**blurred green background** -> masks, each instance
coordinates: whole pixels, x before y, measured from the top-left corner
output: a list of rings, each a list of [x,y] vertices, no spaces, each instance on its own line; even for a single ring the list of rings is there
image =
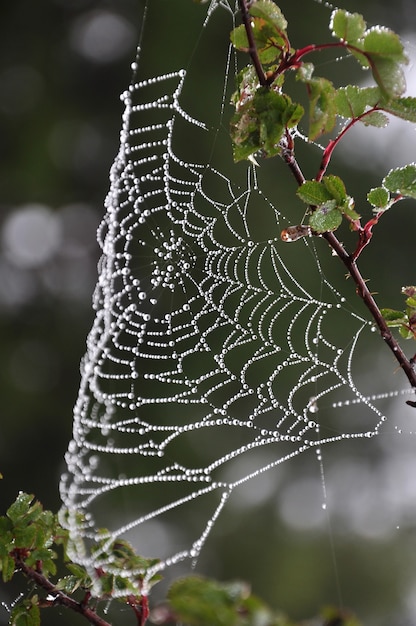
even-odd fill
[[[79,363],[92,320],[91,300],[99,253],[95,238],[108,185],[108,172],[117,150],[122,109],[119,96],[129,83],[143,8],[142,0],[48,0],[42,4],[21,0],[2,4],[0,48],[0,350],[0,470],[4,477],[0,484],[1,510],[5,509],[20,489],[35,494],[47,508],[59,508],[58,480],[64,468],[63,457],[71,436],[73,407],[79,385]],[[231,506],[231,514],[219,520],[213,541],[201,558],[201,568],[221,578],[238,577],[252,581],[255,592],[297,617],[309,617],[323,604],[345,602],[369,624],[416,624],[415,524],[416,498],[414,439],[410,436],[381,438],[375,445],[358,444],[345,451],[351,462],[339,463],[329,478],[341,493],[357,489],[355,508],[339,513],[331,527],[317,531],[307,505],[322,498],[316,483],[307,481],[308,461],[291,471],[284,468],[284,485],[276,498],[276,475]],[[386,217],[361,265],[384,306],[401,306],[400,286],[415,283],[414,268],[415,209],[408,203]],[[375,135],[355,136],[345,147],[345,161],[337,156],[333,164],[343,167],[343,177],[359,200],[393,166],[416,160],[414,127],[402,123],[379,143]],[[149,49],[165,42],[148,74],[164,71],[189,59],[206,8],[185,0],[177,0],[172,13],[172,0],[158,0],[162,9],[159,28],[146,36]],[[364,13],[369,24],[383,23],[400,32],[409,44],[409,54],[414,53],[412,29],[416,29],[415,5],[413,1],[344,1],[342,7]],[[310,42],[311,31],[314,43],[328,39],[327,21],[330,12],[311,0],[285,1],[280,5],[289,22],[293,42],[300,46]],[[223,65],[220,39],[227,30],[211,28],[206,64],[189,89],[209,107],[209,97]],[[373,523],[389,508],[400,529],[395,533],[375,528]],[[343,66],[322,60],[320,69],[336,82],[341,67],[353,79],[353,65]],[[76,616],[54,613],[44,623],[81,624]],[[0,600],[10,603],[16,590],[0,586]],[[332,281],[342,280],[343,272],[333,264],[328,269]],[[7,623],[7,612],[0,608],[0,624]],[[409,68],[416,93],[416,68]],[[368,357],[370,371],[378,356]],[[367,505],[374,507],[366,523]],[[238,531],[244,517],[244,534]],[[374,503],[367,501],[373,489]]]

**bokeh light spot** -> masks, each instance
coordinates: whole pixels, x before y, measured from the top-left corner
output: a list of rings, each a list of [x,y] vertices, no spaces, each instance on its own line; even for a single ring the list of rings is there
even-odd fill
[[[71,44],[77,52],[92,62],[103,64],[110,63],[116,61],[123,56],[134,46],[135,40],[135,31],[133,26],[122,16],[112,12],[106,11],[93,11],[78,19],[74,24],[72,29],[70,38]]]
[[[37,267],[49,261],[59,247],[61,240],[61,232],[60,223],[53,211],[44,205],[36,204],[30,204],[22,207],[13,212],[5,221],[2,232],[2,243],[5,255],[11,263],[19,267],[28,269]]]

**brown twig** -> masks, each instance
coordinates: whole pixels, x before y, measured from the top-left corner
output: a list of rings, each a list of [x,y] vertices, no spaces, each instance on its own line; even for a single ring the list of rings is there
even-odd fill
[[[264,87],[268,87],[268,82],[261,63],[259,59],[256,46],[254,40],[253,33],[251,25],[251,20],[250,16],[248,12],[248,8],[246,0],[239,0],[240,9],[243,23],[245,27],[246,32],[249,45],[248,52],[250,56],[258,77],[260,85]]]
[[[100,617],[97,613],[82,602],[78,602],[73,599],[60,590],[41,572],[29,567],[20,557],[15,557],[16,568],[24,573],[26,577],[33,581],[41,588],[48,592],[52,597],[49,606],[54,605],[59,605],[70,609],[84,616],[89,622],[95,626],[111,626],[107,621]]]
[[[355,283],[357,288],[357,295],[361,298],[374,319],[374,321],[380,332],[381,336],[392,352],[406,376],[412,388],[416,390],[416,372],[414,368],[414,362],[406,356],[383,317],[377,304],[367,286],[356,263],[356,256],[348,253],[333,232],[328,231],[321,235],[348,269],[349,274]],[[293,175],[299,185],[303,184],[305,178],[294,155],[295,154],[286,147],[282,155]]]
[[[368,288],[359,270],[353,255],[348,254],[333,232],[327,232],[322,235],[347,268],[350,275],[357,286],[357,293],[362,299],[372,316],[380,332],[381,336],[393,353],[401,368],[404,372],[412,388],[416,389],[416,373],[412,360],[407,358],[401,347],[393,335],[391,330],[387,325],[382,315],[378,306]]]

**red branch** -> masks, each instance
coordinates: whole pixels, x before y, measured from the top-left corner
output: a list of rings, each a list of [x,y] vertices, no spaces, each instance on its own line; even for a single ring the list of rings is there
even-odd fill
[[[315,179],[316,181],[320,182],[325,174],[327,169],[334,150],[340,141],[344,136],[355,124],[374,112],[380,110],[377,104],[358,116],[351,119],[349,123],[345,126],[335,139],[329,141],[323,153],[322,159],[318,173]]]

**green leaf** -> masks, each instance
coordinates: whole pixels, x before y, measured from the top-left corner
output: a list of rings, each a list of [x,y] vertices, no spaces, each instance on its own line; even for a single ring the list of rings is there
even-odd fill
[[[235,163],[248,158],[260,149],[260,141],[257,122],[256,118],[251,116],[248,111],[241,112],[232,118],[230,130],[233,144],[233,156]]]
[[[378,210],[384,210],[389,208],[390,196],[389,192],[383,187],[378,187],[370,190],[367,195],[367,198],[370,204]]]
[[[234,160],[237,162],[247,158],[256,152],[261,151],[264,157],[271,157],[281,152],[280,142],[286,128],[295,127],[303,114],[303,109],[299,104],[293,103],[289,97],[267,88],[259,88],[252,97],[247,100],[244,104],[237,107],[237,111],[231,121],[231,136],[233,143]]]
[[[13,525],[10,519],[4,516],[0,516],[0,535],[1,539],[0,548],[5,545],[5,543],[12,540],[12,532]],[[1,551],[0,554],[1,556]]]
[[[31,603],[27,600],[25,600],[21,603],[19,603],[12,608],[10,619],[10,626],[40,626],[40,610],[38,605]]]
[[[338,206],[342,205],[347,199],[347,195],[346,190],[344,183],[341,178],[335,175],[329,175],[323,177],[322,181],[326,189],[330,194],[332,198],[336,200]]]
[[[407,197],[416,198],[416,164],[410,164],[404,167],[395,169],[390,171],[383,181],[383,186],[390,191]]]
[[[301,81],[302,82],[308,83],[312,79],[315,67],[311,62],[305,62],[300,65],[300,66],[297,71],[296,75],[296,79]]]
[[[336,110],[334,98],[336,93],[333,84],[328,80],[324,78],[313,78],[309,83],[309,138],[312,142],[325,133],[329,132],[334,128],[336,120]]]
[[[389,29],[381,28],[376,28],[368,30],[363,41],[363,50],[366,54],[371,67],[374,79],[387,99],[400,97],[406,89],[406,83],[402,65],[408,62],[402,43],[398,35]]]
[[[332,200],[320,206],[318,206],[309,218],[309,224],[313,231],[317,233],[322,233],[336,230],[340,225],[342,221],[342,213],[336,206],[336,201]]]
[[[412,309],[416,309],[416,298],[412,297],[410,297],[406,299],[406,303],[409,308]]]
[[[399,36],[391,30],[386,28],[377,27],[368,30],[365,35],[363,50],[368,53],[374,58],[383,58],[405,64],[408,62],[407,56],[405,55],[404,48]]]
[[[252,32],[257,53],[262,64],[267,65],[277,61],[282,56],[282,51],[286,46],[286,40],[276,34],[275,30],[264,20],[257,18],[252,18]],[[245,52],[249,52],[249,45],[246,30],[243,24],[232,31],[230,38],[234,47],[240,51]]]
[[[90,577],[89,575],[83,567],[74,563],[70,562],[69,561],[66,565],[67,569],[70,571],[73,576],[81,580],[84,587],[86,585],[87,581],[90,581]]]
[[[29,512],[30,506],[35,496],[20,492],[17,497],[14,503],[10,506],[6,512],[7,517],[15,523],[19,521],[25,515]]]
[[[168,598],[173,609],[178,619],[188,624],[204,626],[229,626],[237,623],[237,616],[232,597],[226,588],[222,586],[218,582],[193,576],[178,580],[173,583],[168,593]]]
[[[252,30],[256,47],[260,62],[264,65],[269,65],[278,61],[282,55],[282,50],[286,50],[286,41],[284,38],[277,35],[273,28],[268,25],[264,20],[257,18],[253,18],[253,25]]]
[[[25,548],[32,549],[36,536],[36,528],[32,525],[28,525],[30,526],[16,528],[15,533],[15,544],[17,548]]]
[[[400,118],[411,122],[416,123],[416,97],[406,97],[404,98],[399,98],[382,103],[382,107],[384,111],[388,112]]]
[[[412,330],[404,325],[401,325],[399,329],[399,332],[401,336],[405,339],[409,339],[414,338],[414,334]]]
[[[31,567],[35,567],[38,561],[42,561],[45,575],[49,573],[55,573],[56,569],[55,562],[54,564],[53,559],[57,557],[57,554],[48,548],[42,547],[35,550],[32,550],[25,560],[26,564]]]
[[[403,70],[399,64],[388,59],[378,59],[380,60],[375,60],[371,63],[373,75],[375,80],[385,95],[390,98],[396,98],[403,94],[406,88],[406,83]]]
[[[286,32],[287,23],[281,11],[277,5],[270,0],[259,0],[250,8],[251,20],[251,28],[257,53],[262,64],[267,65],[277,61],[282,56],[283,52],[288,52],[290,48]],[[232,31],[231,36],[231,41],[236,49],[246,52],[250,49],[245,26],[241,25]]]
[[[285,31],[287,28],[287,22],[282,12],[273,0],[257,0],[250,8],[250,14],[264,19],[274,26],[277,31]]]
[[[2,576],[3,582],[7,582],[11,580],[14,574],[15,570],[15,561],[11,556],[5,555],[0,561],[0,568],[2,572]]]
[[[381,308],[380,311],[381,314],[388,326],[394,327],[398,327],[407,322],[405,315],[402,311],[400,311],[388,308]]]
[[[243,24],[242,24],[237,27],[231,32],[230,37],[231,42],[236,49],[247,53],[249,49],[249,45],[246,30]]]
[[[388,125],[389,121],[388,117],[380,111],[373,111],[363,117],[360,121],[366,126],[371,126],[379,128],[384,128]]]
[[[406,304],[409,308],[408,313],[411,316],[413,316],[415,312],[416,308],[416,287],[412,285],[410,286],[402,287],[401,292],[403,295],[407,296],[406,300]]]
[[[351,43],[355,42],[363,37],[366,29],[366,23],[362,15],[358,13],[350,13],[346,10],[338,9],[331,14],[330,28],[333,30],[333,35],[344,41]]]
[[[323,204],[328,201],[333,199],[332,194],[328,190],[322,183],[315,181],[305,181],[297,190],[297,194],[300,199],[307,204],[314,206],[317,206]]]
[[[404,312],[391,309],[380,309],[381,313],[386,322],[387,326],[392,327],[398,327],[401,336],[406,339],[416,339],[416,287],[412,285],[408,286],[402,287],[401,291],[403,295],[407,296],[406,301],[407,308]]]
[[[343,215],[347,216],[350,220],[359,220],[361,215],[357,213],[354,208],[354,199],[348,196],[346,201],[345,201],[341,207],[338,207],[341,211]]]
[[[59,579],[56,584],[56,589],[63,591],[68,594],[72,594],[82,585],[82,581],[75,576],[69,575]]]
[[[367,110],[372,108],[377,105],[381,98],[381,93],[378,87],[361,88],[353,85],[348,85],[348,86],[341,88],[336,91],[335,97],[336,113],[341,116],[347,118],[356,118],[362,115]]]
[[[260,0],[251,6],[250,13],[253,18],[252,23],[252,30],[257,50],[261,63],[265,64],[269,64],[274,62],[282,57],[283,52],[288,52],[290,48],[286,32],[287,23],[280,9],[275,3],[268,0]]]
[[[309,109],[309,139],[313,141],[323,134],[332,130],[335,125],[337,112],[335,99],[336,91],[331,81],[325,78],[312,76],[313,68],[312,64],[307,63],[302,65],[297,72],[297,79],[305,83],[308,87]]]
[[[108,595],[108,596],[112,595],[112,594],[114,590],[114,585],[115,575],[111,573],[106,573],[100,577],[100,587],[103,595]]]

